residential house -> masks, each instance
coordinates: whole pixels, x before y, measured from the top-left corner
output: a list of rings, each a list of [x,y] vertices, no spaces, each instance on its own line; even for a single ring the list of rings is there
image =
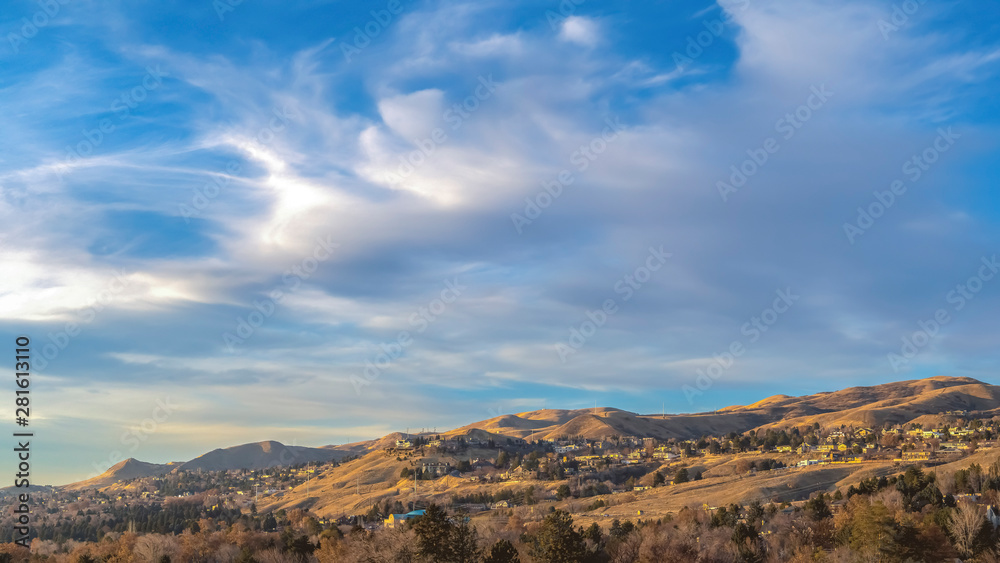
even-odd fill
[[[404,514],[391,514],[388,518],[384,520],[384,526],[387,528],[395,528],[400,523],[413,518],[424,515],[425,511],[423,510],[417,510]]]
[[[451,469],[450,464],[442,462],[424,462],[422,465],[422,469],[425,474],[428,473],[436,477],[446,475]]]

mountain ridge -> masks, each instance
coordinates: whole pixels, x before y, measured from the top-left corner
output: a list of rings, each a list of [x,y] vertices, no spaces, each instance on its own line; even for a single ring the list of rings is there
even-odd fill
[[[241,469],[264,469],[280,465],[338,460],[350,455],[364,455],[372,451],[394,447],[397,440],[421,436],[464,437],[481,441],[514,439],[529,440],[553,440],[577,437],[593,440],[607,439],[613,436],[666,439],[695,439],[705,436],[818,424],[823,427],[872,427],[888,423],[899,424],[913,421],[932,422],[957,411],[975,411],[987,414],[1000,414],[1000,387],[968,377],[936,376],[869,386],[858,386],[800,396],[773,395],[746,405],[735,405],[704,413],[646,415],[609,407],[578,409],[544,409],[496,416],[444,432],[408,434],[394,432],[377,439],[336,446],[310,447],[290,446],[271,440],[215,449],[186,462],[166,464],[151,464],[130,458],[112,467],[98,477],[63,486],[67,490],[106,485],[122,480],[165,474],[172,471],[211,471]]]

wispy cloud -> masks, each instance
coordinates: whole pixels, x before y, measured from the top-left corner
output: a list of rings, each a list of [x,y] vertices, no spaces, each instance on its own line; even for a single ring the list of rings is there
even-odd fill
[[[714,408],[755,395],[823,390],[834,375],[842,384],[889,380],[884,352],[969,261],[991,252],[997,224],[993,194],[998,48],[984,22],[960,6],[925,6],[886,40],[877,24],[893,7],[862,2],[723,3],[682,10],[650,2],[624,6],[591,1],[552,21],[538,5],[447,1],[410,4],[349,62],[340,49],[372,16],[360,7],[245,3],[220,21],[209,5],[190,16],[205,25],[180,31],[156,7],[107,5],[70,12],[17,53],[4,53],[0,101],[8,112],[0,142],[0,213],[5,271],[0,287],[2,334],[29,333],[41,348],[74,321],[83,328],[43,370],[55,386],[49,426],[73,423],[108,441],[160,393],[184,400],[183,418],[148,440],[162,461],[202,454],[199,426],[219,429],[230,442],[266,439],[301,426],[303,440],[363,438],[408,425],[446,426],[480,418],[499,399],[515,405],[547,396],[549,406],[588,404],[597,393],[619,408]],[[989,313],[997,297],[985,291],[928,353],[912,361],[907,374],[985,374],[995,367]],[[764,305],[777,286],[800,290],[803,300],[691,407],[680,392]],[[943,125],[964,135],[855,246],[845,241],[841,226],[903,174],[901,164],[925,148]],[[554,351],[585,314],[616,294],[616,283],[661,243],[672,249],[670,268],[651,280],[565,365]],[[384,344],[415,328],[410,319],[456,277],[469,288],[357,397],[350,382]],[[837,94],[808,117],[729,202],[721,203],[714,183],[747,158],[823,84]],[[237,355],[226,349],[222,336],[276,288],[285,288],[298,282]],[[564,172],[571,180],[520,235],[509,220]],[[308,260],[318,238],[340,245],[307,276],[290,273]],[[50,467],[65,466],[82,434],[51,448]],[[672,57],[702,37],[698,56],[681,66]],[[600,139],[609,119],[622,125],[613,143]],[[114,295],[106,294],[117,275],[127,282]],[[108,405],[139,405],[113,417]],[[160,69],[162,81],[153,89],[148,69]],[[282,410],[258,421],[275,404]]]

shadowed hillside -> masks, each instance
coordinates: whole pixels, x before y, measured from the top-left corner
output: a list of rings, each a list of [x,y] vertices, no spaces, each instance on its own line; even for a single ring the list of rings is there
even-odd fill
[[[175,463],[163,464],[156,464],[139,461],[132,457],[113,466],[99,476],[83,481],[68,485],[64,488],[71,490],[90,488],[100,488],[121,481],[138,478],[163,475],[175,469],[179,464]]]
[[[347,453],[333,449],[287,446],[275,441],[260,442],[213,450],[179,466],[176,471],[193,471],[199,469],[209,471],[240,469],[263,469],[279,466],[285,466],[311,462],[324,462],[344,458]]]

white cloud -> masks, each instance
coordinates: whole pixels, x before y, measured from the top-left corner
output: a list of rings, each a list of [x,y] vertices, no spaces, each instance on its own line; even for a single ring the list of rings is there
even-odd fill
[[[481,390],[522,382],[576,389],[647,392],[689,382],[711,356],[740,336],[740,325],[766,305],[775,288],[793,284],[805,300],[735,365],[730,382],[798,378],[803,374],[884,371],[884,350],[871,350],[873,342],[894,342],[887,320],[916,301],[910,283],[887,287],[885,279],[935,280],[934,257],[975,246],[970,229],[990,230],[972,210],[968,219],[926,203],[939,187],[933,174],[948,172],[949,153],[857,249],[848,248],[839,229],[913,150],[920,124],[887,115],[882,106],[914,104],[912,89],[934,90],[933,105],[956,113],[955,95],[939,85],[974,85],[994,75],[997,50],[954,51],[946,36],[916,36],[911,26],[884,42],[875,25],[882,12],[866,4],[762,2],[731,10],[737,28],[735,65],[699,63],[682,75],[662,53],[638,53],[576,48],[601,45],[603,22],[579,15],[566,18],[556,38],[548,31],[503,30],[477,6],[416,9],[399,18],[365,53],[382,64],[341,65],[339,50],[316,40],[293,57],[275,56],[262,45],[240,56],[199,59],[163,48],[143,51],[145,57],[170,62],[172,78],[187,87],[174,98],[193,112],[183,123],[139,122],[174,142],[144,139],[125,150],[106,150],[67,169],[61,182],[38,159],[0,166],[0,216],[6,227],[0,316],[43,323],[71,318],[105,285],[113,262],[129,263],[130,289],[114,306],[119,327],[102,326],[95,362],[111,362],[105,403],[140,401],[125,417],[146,416],[134,380],[200,382],[193,386],[184,419],[164,436],[213,427],[233,441],[264,439],[284,423],[264,420],[236,428],[249,410],[263,412],[273,396],[305,427],[329,410],[405,423],[406,416],[439,421],[442,413],[418,405],[443,386],[482,400]],[[93,256],[87,251],[104,211],[125,208],[173,214],[208,175],[232,158],[247,166],[200,216],[216,246],[203,258]],[[248,342],[239,358],[219,353],[220,339],[186,355],[179,343],[191,330],[215,340],[311,251],[321,236],[342,245]],[[441,289],[440,281],[458,271],[475,280],[474,288],[435,322],[358,400],[347,378]],[[837,95],[724,206],[713,185],[773,131],[774,120],[805,101],[810,85],[826,83]],[[614,292],[614,282],[636,267],[649,245],[664,244],[676,257],[564,366],[553,347]],[[519,238],[508,218],[565,169],[574,180]],[[493,75],[497,92],[453,129],[442,113],[474,92],[480,75]],[[398,183],[385,179],[439,126],[449,137]],[[614,115],[624,122],[624,131],[581,169],[579,158]],[[258,142],[277,110],[295,106],[297,116],[267,142]],[[74,415],[107,423],[97,403],[76,402]],[[11,119],[31,114],[59,100],[28,98]],[[51,155],[32,122],[30,152]],[[268,380],[291,372],[297,380],[288,390]],[[881,260],[877,245],[901,241]],[[153,339],[147,326],[170,320]],[[947,357],[944,340],[933,359]],[[245,382],[227,390],[213,383]],[[955,190],[970,181],[954,175]]]
[[[574,43],[588,47],[594,47],[600,40],[600,33],[599,26],[595,20],[581,16],[569,16],[563,22],[559,34],[559,38],[564,41]]]

